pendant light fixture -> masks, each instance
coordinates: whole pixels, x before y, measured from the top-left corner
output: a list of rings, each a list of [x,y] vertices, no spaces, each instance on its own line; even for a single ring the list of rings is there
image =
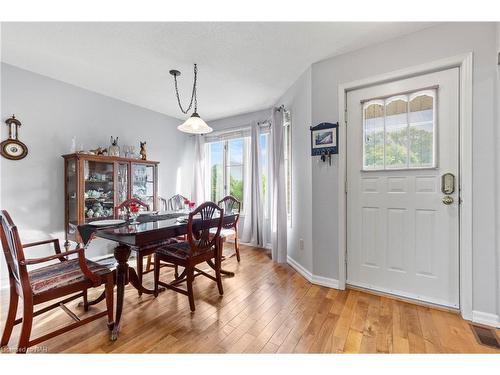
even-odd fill
[[[178,130],[186,133],[195,134],[205,134],[209,133],[213,131],[197,113],[197,64],[194,64],[194,80],[191,99],[188,107],[184,110],[181,104],[180,100],[178,87],[177,78],[181,73],[177,70],[170,70],[170,74],[174,77],[175,89],[178,104],[180,109],[181,109],[182,113],[187,114],[192,107],[194,102],[194,111],[190,117],[182,124],[178,126]]]

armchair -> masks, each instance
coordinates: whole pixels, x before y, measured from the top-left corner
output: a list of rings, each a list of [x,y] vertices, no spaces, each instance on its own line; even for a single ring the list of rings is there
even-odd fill
[[[54,239],[22,245],[17,229],[7,211],[0,211],[0,236],[4,254],[8,268],[10,285],[10,300],[6,323],[0,343],[0,348],[8,345],[14,325],[22,323],[21,332],[17,349],[17,353],[26,353],[28,348],[56,336],[107,315],[109,328],[113,329],[113,293],[114,285],[113,272],[105,267],[86,259],[83,248],[78,248],[69,251],[61,252],[58,240]],[[80,319],[63,304],[82,297],[86,300],[87,290],[105,284],[106,302],[106,310],[95,314],[84,319]],[[33,318],[60,306],[75,322],[34,339],[30,339],[33,322]],[[24,250],[33,247],[53,243],[55,254],[40,258],[25,259]],[[34,306],[45,302],[65,297],[65,298],[34,312]],[[22,318],[16,319],[19,298],[23,299],[23,313]],[[28,271],[28,266],[45,263],[57,259],[59,262],[44,266]],[[73,259],[68,259],[68,255],[78,255]]]

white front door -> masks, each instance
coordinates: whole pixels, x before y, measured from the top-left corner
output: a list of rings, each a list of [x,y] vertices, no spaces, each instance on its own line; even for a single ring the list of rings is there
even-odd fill
[[[459,68],[446,70],[351,91],[347,93],[347,284],[459,309],[459,78]]]

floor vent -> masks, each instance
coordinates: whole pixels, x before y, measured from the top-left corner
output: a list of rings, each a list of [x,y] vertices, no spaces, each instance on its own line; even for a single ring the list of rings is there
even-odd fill
[[[479,344],[480,344],[495,348],[500,349],[500,340],[493,329],[487,327],[476,325],[471,325],[472,330]]]

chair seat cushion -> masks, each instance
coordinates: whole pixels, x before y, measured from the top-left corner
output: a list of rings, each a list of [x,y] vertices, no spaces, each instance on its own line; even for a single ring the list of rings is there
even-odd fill
[[[160,255],[164,255],[174,257],[181,259],[185,259],[189,258],[190,254],[190,250],[191,248],[189,242],[185,241],[179,242],[173,244],[160,247],[156,250],[156,254]],[[211,249],[207,249],[204,253],[211,251]],[[195,255],[199,255],[203,253],[199,253],[198,253]]]
[[[221,237],[228,237],[236,235],[236,231],[233,229],[228,229],[222,228],[220,234]],[[211,228],[210,231],[210,233],[214,234],[217,232],[217,228]]]
[[[29,272],[30,283],[34,294],[37,295],[48,291],[52,289],[59,288],[78,283],[88,280],[80,269],[78,258],[66,261],[39,268]],[[87,259],[87,265],[90,270],[98,276],[102,276],[112,272],[109,268],[91,261]]]

